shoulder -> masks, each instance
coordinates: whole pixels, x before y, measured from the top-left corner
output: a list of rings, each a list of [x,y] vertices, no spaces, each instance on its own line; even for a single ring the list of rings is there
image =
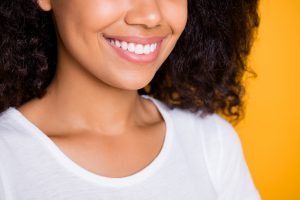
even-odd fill
[[[9,137],[23,129],[19,122],[20,122],[20,117],[19,119],[18,113],[14,107],[10,107],[4,111],[0,113],[0,138]]]
[[[206,117],[201,117],[201,111],[194,113],[187,111],[179,109],[174,109],[171,113],[173,120],[174,118],[176,128],[183,130],[189,130],[189,132],[191,139],[196,139],[200,143],[203,148],[204,152],[208,158],[212,161],[217,159],[221,155],[224,148],[240,148],[240,139],[234,127],[226,120],[219,115],[215,113],[204,116]]]
[[[207,115],[202,118],[202,111],[200,110],[197,112],[192,112],[178,108],[169,108],[164,102],[160,102],[159,101],[160,105],[167,114],[171,120],[173,125],[176,136],[183,142],[188,143],[188,145],[192,144],[195,146],[203,146],[204,150],[208,157],[213,158],[217,155],[218,157],[224,147],[229,146],[229,148],[233,146],[239,148],[240,144],[240,140],[238,135],[233,126],[226,120],[219,115],[215,113]]]
[[[219,115],[215,113],[207,115],[202,118],[202,111],[193,112],[179,108],[172,108],[168,107],[165,103],[159,100],[155,99],[151,97],[151,98],[156,104],[159,108],[163,115],[171,120],[175,129],[176,130],[187,133],[200,135],[202,134],[205,140],[216,140],[222,138],[226,140],[234,140],[238,139],[235,130],[231,124]]]
[[[4,111],[0,113],[0,138],[3,138],[7,136],[9,131],[10,132],[13,131],[15,127],[15,120],[13,114],[13,108],[9,108]]]
[[[2,161],[7,161],[7,160],[9,157],[11,147],[10,143],[11,139],[10,138],[14,131],[13,128],[13,123],[11,119],[10,112],[11,111],[10,109],[6,109],[6,110],[0,113],[0,169],[2,169],[2,164],[6,163]]]
[[[225,140],[236,140],[238,136],[233,126],[226,120],[219,115],[215,113],[204,116],[201,115],[203,111],[199,110],[198,112],[192,112],[178,108],[169,109],[171,108],[165,108],[174,123],[174,125],[176,128],[188,130],[195,132],[197,134],[202,134],[205,140],[217,140],[221,138]]]
[[[177,142],[180,143],[182,148],[189,152],[196,152],[202,155],[212,182],[217,189],[220,184],[220,174],[226,167],[228,160],[233,160],[238,158],[242,158],[243,153],[240,139],[234,127],[227,121],[219,115],[215,113],[201,117],[201,111],[194,113],[177,108],[171,109],[165,108],[172,120],[174,128],[174,133],[176,134]]]
[[[9,108],[4,111],[0,113],[0,142],[2,142],[12,136],[17,130],[17,125],[14,112],[13,113],[13,108]],[[2,147],[2,144],[1,145]]]
[[[2,159],[3,160],[7,160],[11,155],[16,148],[17,147],[21,144],[25,142],[24,135],[26,134],[21,134],[24,132],[25,128],[19,122],[19,120],[17,114],[18,114],[14,109],[16,108],[11,107],[0,113],[0,163]]]

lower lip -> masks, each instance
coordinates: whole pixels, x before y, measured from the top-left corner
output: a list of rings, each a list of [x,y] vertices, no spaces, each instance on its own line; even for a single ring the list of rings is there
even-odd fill
[[[157,58],[159,54],[162,41],[158,42],[155,51],[148,54],[136,54],[123,49],[118,47],[111,44],[109,40],[105,38],[105,39],[108,43],[115,51],[119,56],[131,62],[139,64],[144,64],[152,62],[157,59]]]

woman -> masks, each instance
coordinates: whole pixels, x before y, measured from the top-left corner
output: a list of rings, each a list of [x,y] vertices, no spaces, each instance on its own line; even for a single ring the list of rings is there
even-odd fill
[[[239,138],[232,126],[216,113],[222,114],[237,121],[241,115],[243,88],[241,81],[243,73],[247,70],[245,63],[250,50],[253,32],[258,25],[257,1],[235,0],[224,1],[198,0],[157,1],[153,0],[38,0],[34,1],[18,0],[1,0],[1,33],[0,142],[0,168],[1,176],[0,199],[10,200],[87,199],[91,200],[130,199],[144,200],[148,199],[193,200],[200,199],[241,200],[260,199],[244,159]]]

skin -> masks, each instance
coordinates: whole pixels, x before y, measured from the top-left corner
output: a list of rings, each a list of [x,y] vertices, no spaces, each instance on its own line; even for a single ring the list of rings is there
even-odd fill
[[[34,99],[20,106],[18,110],[55,142],[64,153],[79,165],[92,172],[103,176],[118,177],[127,176],[136,172],[148,165],[157,155],[162,147],[165,131],[165,124],[159,112],[152,102],[138,96],[137,90],[147,85],[173,49],[186,24],[187,16],[187,0],[90,0],[86,1],[78,0],[37,0],[38,6],[45,11],[52,11],[57,30],[58,44],[58,61],[56,74],[52,82],[47,89],[47,94],[41,99]],[[120,57],[112,51],[111,47],[106,44],[103,34],[122,36],[137,36],[142,37],[165,36],[158,58],[153,62],[145,64],[135,64]],[[126,162],[126,166],[122,163]]]

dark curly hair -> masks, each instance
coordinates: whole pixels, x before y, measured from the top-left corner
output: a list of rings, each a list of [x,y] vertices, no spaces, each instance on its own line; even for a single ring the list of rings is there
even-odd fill
[[[178,40],[175,47],[147,87],[139,90],[139,94],[147,94],[165,102],[171,109],[176,107],[194,112],[201,110],[202,116],[216,112],[238,121],[243,115],[244,107],[243,98],[245,89],[242,83],[244,72],[254,73],[247,66],[247,58],[250,52],[256,31],[259,25],[260,18],[257,11],[259,0],[188,0],[188,20],[184,31]],[[42,97],[55,74],[57,57],[56,35],[51,13],[41,11],[33,0],[1,0],[0,7],[0,113],[10,106],[18,106],[36,97]]]

